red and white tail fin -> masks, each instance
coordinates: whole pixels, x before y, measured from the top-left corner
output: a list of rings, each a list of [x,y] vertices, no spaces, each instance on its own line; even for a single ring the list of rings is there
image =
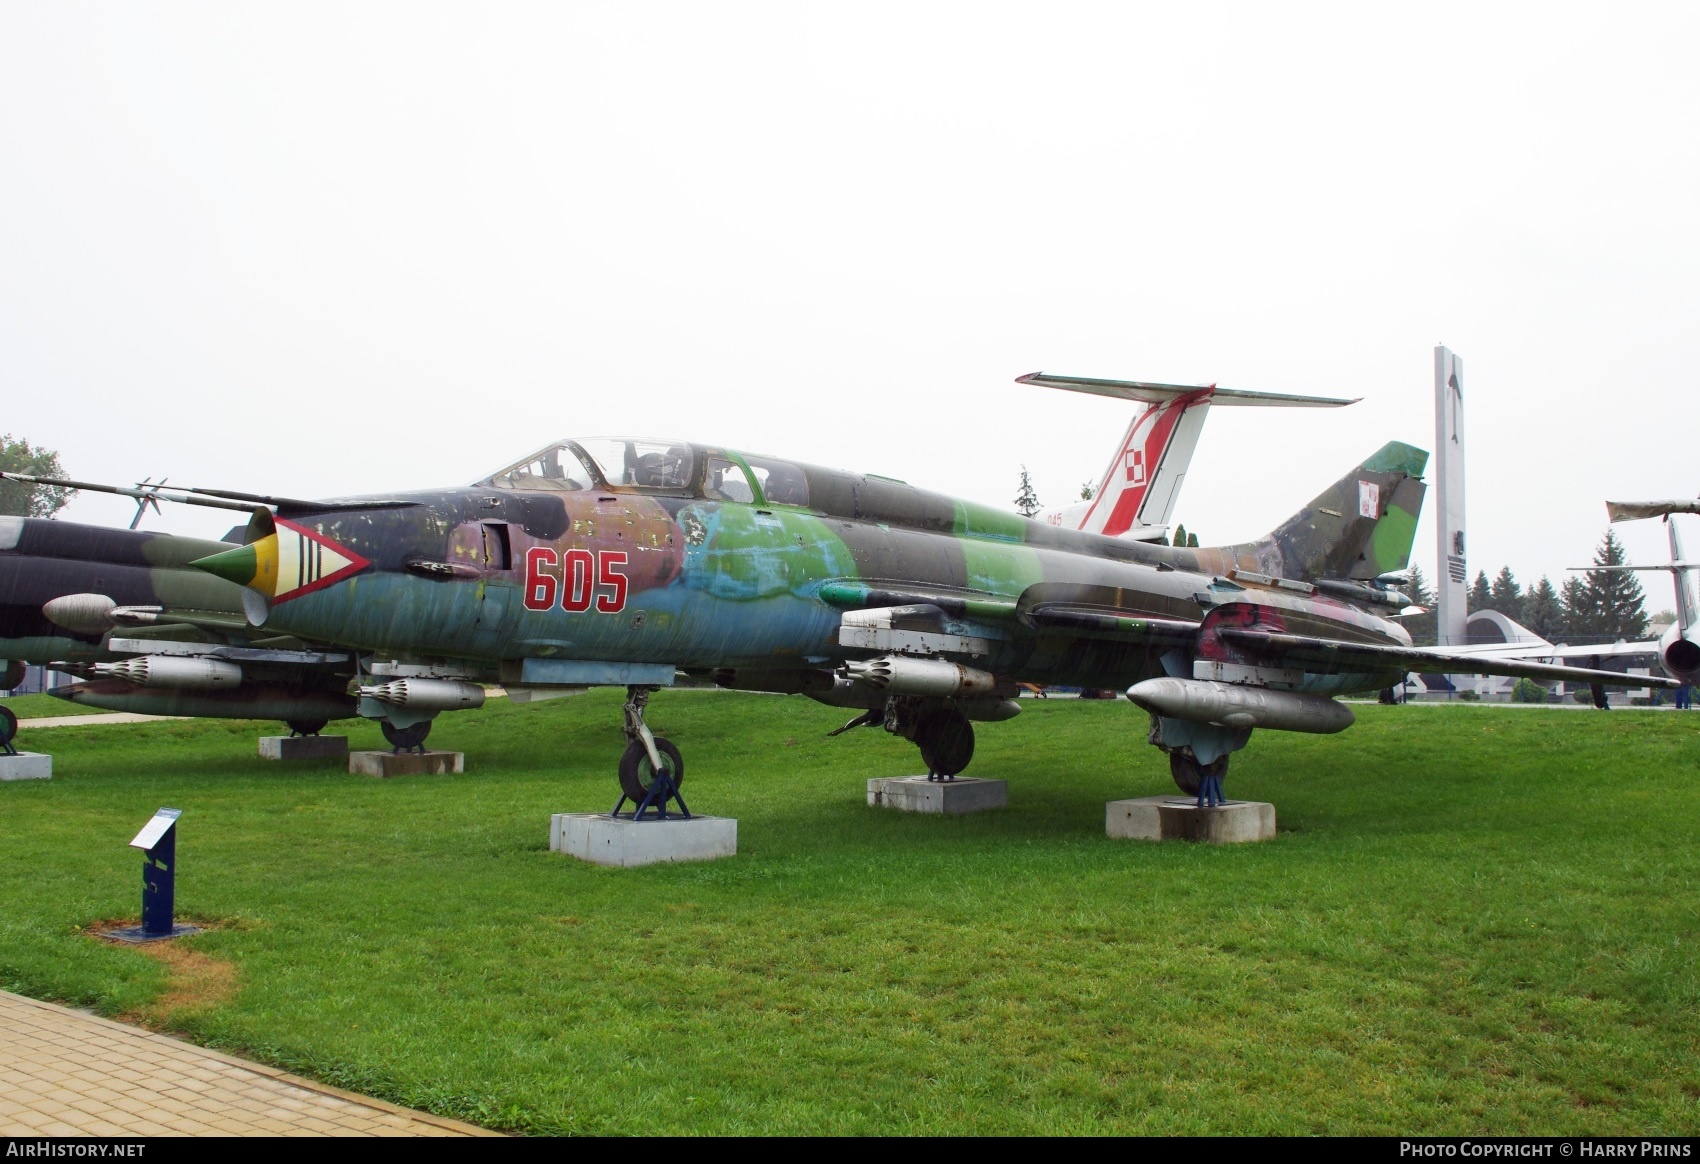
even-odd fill
[[[1131,421],[1092,499],[1074,506],[1042,512],[1037,518],[1050,524],[1110,536],[1152,540],[1164,535],[1210,405],[1241,406],[1335,407],[1356,402],[1351,399],[1299,396],[1218,388],[1080,378],[1035,373],[1017,378],[1019,382],[1142,402],[1149,405]]]

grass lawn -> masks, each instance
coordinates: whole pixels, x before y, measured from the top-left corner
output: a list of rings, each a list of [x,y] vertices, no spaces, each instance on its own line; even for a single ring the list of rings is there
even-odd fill
[[[468,752],[467,775],[372,781],[330,765],[282,766],[253,758],[259,724],[196,722],[54,728],[19,743],[55,754],[54,780],[0,785],[0,987],[142,1021],[346,1087],[496,1127],[536,1132],[1700,1133],[1699,714],[1359,706],[1360,724],[1338,739],[1261,732],[1235,760],[1228,793],[1277,803],[1281,833],[1273,843],[1229,848],[1106,840],[1104,801],[1171,790],[1165,761],[1144,743],[1145,719],[1124,702],[1026,701],[1019,720],[983,727],[973,773],[1010,779],[1010,808],[969,818],[918,817],[865,807],[865,778],[915,771],[914,749],[873,729],[822,739],[852,713],[780,697],[680,691],[657,696],[650,721],[684,751],[692,808],[739,818],[739,856],[716,863],[611,871],[547,852],[550,812],[607,810],[615,798],[619,695],[605,690],[576,699],[444,716],[431,743]],[[179,912],[218,926],[155,956],[88,940],[78,928],[138,912],[139,858],[125,843],[159,805],[181,807]],[[353,725],[353,746],[380,746],[375,728]]]
[[[0,705],[9,708],[20,720],[75,715],[104,713],[106,709],[86,706],[43,694],[0,697]]]

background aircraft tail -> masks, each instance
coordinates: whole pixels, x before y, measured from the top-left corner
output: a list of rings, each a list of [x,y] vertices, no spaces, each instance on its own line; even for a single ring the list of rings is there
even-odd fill
[[[1227,549],[1242,561],[1253,557],[1260,572],[1294,580],[1345,579],[1370,582],[1385,574],[1407,568],[1426,486],[1421,478],[1429,453],[1401,442],[1390,442],[1345,475],[1269,534],[1251,544]]]
[[[1034,373],[1017,378],[1019,382],[1145,403],[1147,407],[1132,417],[1091,499],[1070,507],[1045,511],[1036,518],[1052,525],[1115,537],[1156,540],[1166,533],[1178,495],[1211,404],[1229,406],[1334,407],[1350,404],[1353,400],[1194,386],[1094,379]]]

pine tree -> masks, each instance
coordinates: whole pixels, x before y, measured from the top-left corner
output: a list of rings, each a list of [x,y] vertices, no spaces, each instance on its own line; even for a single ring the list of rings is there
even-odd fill
[[[1186,544],[1188,548],[1198,548],[1200,545],[1197,534],[1190,531],[1187,536],[1187,540]]]
[[[1527,591],[1524,597],[1524,619],[1520,620],[1534,633],[1550,641],[1558,641],[1565,631],[1565,615],[1560,596],[1547,577],[1543,576],[1538,583]]]
[[[1638,639],[1645,636],[1647,625],[1642,586],[1632,571],[1593,569],[1584,574],[1586,592],[1599,627],[1598,633],[1609,641]],[[1610,527],[1596,552],[1594,562],[1595,567],[1606,567],[1626,564],[1626,554]]]
[[[1408,586],[1402,588],[1411,600],[1412,604],[1423,608],[1425,613],[1401,619],[1401,623],[1411,635],[1415,645],[1425,646],[1435,645],[1437,637],[1437,616],[1435,610],[1435,596],[1428,588],[1424,577],[1419,567],[1412,565],[1411,570],[1411,580]]]
[[[1581,577],[1573,575],[1566,579],[1560,589],[1560,600],[1564,630],[1563,641],[1575,645],[1592,640],[1598,634],[1597,625],[1586,586]]]
[[[1492,609],[1492,597],[1488,581],[1484,571],[1479,571],[1476,579],[1468,592],[1467,613],[1473,613],[1479,610]]]
[[[1032,485],[1027,467],[1023,465],[1021,469],[1020,480],[1020,487],[1017,496],[1014,500],[1014,506],[1025,517],[1031,518],[1043,507]]]
[[[1184,524],[1178,524],[1175,528],[1171,544],[1176,547],[1186,547],[1188,543],[1187,540],[1187,533]]]
[[[1491,608],[1498,611],[1514,621],[1522,623],[1524,612],[1524,595],[1509,567],[1505,565],[1497,575],[1491,587]]]

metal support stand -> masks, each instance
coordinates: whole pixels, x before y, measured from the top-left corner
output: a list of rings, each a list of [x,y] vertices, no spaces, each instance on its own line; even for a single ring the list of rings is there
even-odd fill
[[[635,821],[648,820],[691,819],[693,814],[689,810],[677,786],[665,771],[657,770],[648,791],[640,802],[635,802],[633,811],[622,818]],[[623,793],[609,815],[614,818],[621,818],[620,810],[630,798]],[[677,813],[669,813],[667,805],[670,801],[678,803]],[[645,816],[645,812],[653,812],[651,816]]]
[[[141,926],[105,932],[102,936],[113,940],[136,943],[167,939],[199,932],[200,927],[180,925],[174,923],[175,859],[175,827],[182,810],[161,808],[129,844],[144,852]]]

